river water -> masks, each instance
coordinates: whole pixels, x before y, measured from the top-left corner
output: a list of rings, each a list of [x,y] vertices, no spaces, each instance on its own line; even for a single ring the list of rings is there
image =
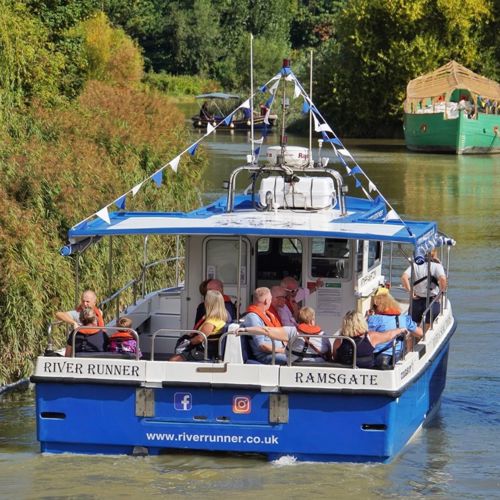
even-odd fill
[[[449,294],[459,323],[451,344],[447,384],[440,411],[430,426],[419,432],[396,459],[389,465],[295,463],[290,457],[271,464],[259,458],[181,453],[144,458],[95,456],[45,455],[39,454],[34,421],[34,399],[31,390],[0,397],[0,498],[101,498],[171,497],[216,498],[233,495],[243,498],[313,498],[332,497],[349,499],[394,498],[500,498],[500,376],[498,370],[499,335],[500,203],[500,155],[465,157],[408,153],[400,141],[353,141],[345,143],[355,158],[400,214],[408,217],[437,220],[441,229],[458,241],[452,253]],[[218,133],[206,142],[212,165],[206,179],[208,199],[221,192],[220,184],[249,151],[246,134]],[[291,137],[290,144],[305,144],[308,140]]]

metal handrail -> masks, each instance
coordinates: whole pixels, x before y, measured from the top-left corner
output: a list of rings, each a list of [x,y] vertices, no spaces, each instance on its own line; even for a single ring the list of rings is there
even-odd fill
[[[433,297],[433,298],[429,303],[427,307],[423,312],[419,324],[423,331],[423,335],[422,340],[425,340],[425,335],[428,330],[433,328],[433,324],[435,319],[433,315],[433,311],[432,308],[433,304],[437,302],[440,303],[440,311],[438,315],[442,314],[443,308],[443,303],[446,302],[446,296],[445,292],[439,291],[437,295]],[[427,323],[425,319],[428,312],[430,313],[430,317],[429,328],[426,328]],[[443,297],[443,301],[439,300]]]
[[[204,360],[207,361],[208,359],[208,340],[207,335],[200,331],[201,330],[189,329],[168,328],[164,328],[158,330],[153,334],[151,342],[151,347],[150,360],[154,362],[154,352],[156,337],[159,336],[165,338],[180,338],[180,335],[158,335],[164,332],[181,333],[191,333],[200,334],[204,338],[202,342],[204,349]]]
[[[326,338],[341,339],[345,339],[349,340],[352,344],[354,348],[353,357],[353,369],[357,368],[356,364],[357,358],[357,347],[354,340],[350,337],[333,334],[329,334],[323,333],[320,337],[316,334],[305,334],[301,333],[295,335],[291,338],[289,342],[289,346],[287,356],[287,362],[290,367],[292,363],[291,360],[293,344],[300,338]]]
[[[133,306],[137,303],[138,298],[137,293],[138,285],[142,284],[142,291],[141,298],[144,298],[146,285],[145,277],[148,270],[161,264],[167,264],[171,262],[177,262],[183,260],[185,256],[178,256],[154,261],[141,267],[141,271],[139,276],[129,281],[121,288],[99,303],[99,307],[101,309],[116,300],[117,307],[116,312],[116,319],[118,319],[120,314],[119,303],[119,298],[124,292],[133,287]],[[176,285],[178,285],[177,281]]]
[[[73,330],[72,345],[72,356],[70,357],[76,358],[75,342],[76,344],[76,336],[79,331],[83,329],[95,329],[96,333],[101,332],[105,333],[109,339],[108,331],[114,332],[118,331],[130,333],[134,338],[136,340],[137,346],[135,354],[135,359],[137,362],[140,358],[139,341],[139,337],[136,331],[130,328],[118,327],[100,327],[96,325],[86,325],[77,327]],[[99,350],[95,352],[100,352]]]

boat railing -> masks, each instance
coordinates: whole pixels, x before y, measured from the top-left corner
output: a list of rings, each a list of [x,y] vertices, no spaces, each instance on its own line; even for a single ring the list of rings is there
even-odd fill
[[[132,304],[128,305],[136,305],[138,300],[144,298],[148,292],[147,279],[148,271],[160,265],[167,265],[175,262],[177,266],[179,262],[184,260],[184,256],[170,257],[172,258],[160,259],[141,266],[141,271],[138,277],[131,280],[111,295],[99,303],[99,307],[102,309],[110,307],[114,302],[115,310],[115,314],[114,316],[117,321],[120,316],[121,309],[121,298],[128,290],[132,289]],[[176,285],[179,286],[179,275],[176,271]]]
[[[236,179],[239,173],[244,171],[253,174],[261,174],[271,172],[282,174],[292,171],[295,174],[319,174],[326,175],[332,178],[336,189],[336,198],[338,201],[339,209],[344,216],[346,211],[342,176],[335,170],[328,168],[309,167],[305,168],[295,169],[286,165],[281,165],[267,165],[264,167],[256,165],[245,165],[234,170],[231,174],[228,186],[227,212],[234,212],[234,201],[236,190]]]
[[[300,339],[323,338],[330,338],[335,340],[339,339],[343,340],[345,339],[353,345],[353,360],[351,368],[356,369],[357,353],[357,347],[354,340],[350,337],[339,335],[335,333],[329,334],[323,333],[319,338],[317,334],[306,334],[300,333],[292,337],[289,342],[289,349],[287,349],[287,362],[288,366],[292,366],[292,356],[294,356],[293,349],[293,345]],[[317,357],[320,357],[319,353]],[[350,366],[349,364],[344,366]]]
[[[236,330],[226,332],[220,337],[219,341],[218,350],[219,358],[222,359],[223,342],[228,335],[235,335],[239,337],[247,336],[252,337],[258,335],[253,333],[247,332],[245,328],[242,327]],[[271,354],[272,356],[270,365],[275,365],[276,349],[276,342],[280,342],[272,339],[268,339],[271,341]]]
[[[155,350],[155,342],[158,337],[163,338],[174,338],[179,339],[182,335],[179,336],[179,334],[188,334],[192,333],[201,335],[203,338],[202,344],[203,346],[204,358],[203,356],[204,361],[208,361],[208,338],[204,333],[199,330],[193,329],[164,328],[158,330],[152,335],[151,340],[151,347],[150,360],[154,362]]]
[[[426,308],[423,312],[419,321],[419,325],[422,329],[423,333],[423,340],[425,340],[426,334],[428,330],[432,329],[436,317],[434,317],[433,305],[438,302],[440,308],[438,316],[442,314],[444,310],[447,306],[446,292],[441,291],[435,296],[429,298],[429,302]],[[424,321],[428,313],[429,315],[429,322]]]
[[[134,355],[135,360],[139,360],[141,354],[139,348],[139,336],[136,331],[130,328],[120,327],[102,327],[91,325],[86,325],[84,326],[79,326],[73,330],[72,343],[72,353],[71,357],[95,357],[97,358],[108,357],[112,358],[119,357],[121,353],[116,353],[108,351],[92,351],[78,352],[77,354],[75,347],[77,334],[82,330],[90,330],[88,329],[96,330],[96,333],[103,331],[108,338],[114,333],[119,332],[125,332],[131,335],[136,342],[136,346],[135,353],[129,353]]]

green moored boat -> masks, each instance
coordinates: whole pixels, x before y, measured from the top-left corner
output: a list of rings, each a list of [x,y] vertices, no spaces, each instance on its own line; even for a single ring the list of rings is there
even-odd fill
[[[412,151],[429,152],[440,152],[460,154],[500,153],[500,84],[476,74],[453,60],[431,73],[421,76],[409,82],[404,107],[404,128],[406,147]]]

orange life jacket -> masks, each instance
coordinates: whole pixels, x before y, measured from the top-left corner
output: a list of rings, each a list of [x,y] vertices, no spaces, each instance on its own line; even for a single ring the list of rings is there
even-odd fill
[[[105,327],[103,318],[102,313],[95,305],[93,308],[93,309],[98,321],[97,326],[103,327],[104,325]],[[79,314],[84,308],[82,306],[78,306],[76,310]]]
[[[272,327],[282,327],[280,322],[273,313],[268,310],[264,312],[261,308],[253,304],[247,307],[247,313],[254,313],[259,316],[259,317],[263,322],[265,326]]]
[[[317,335],[322,333],[322,328],[316,325],[312,325],[304,323],[301,323],[297,325],[297,330],[301,333],[309,335]]]
[[[268,310],[268,312],[274,315],[276,319],[279,324],[278,326],[283,326],[281,322],[279,314],[276,309],[275,309],[273,305],[271,305]]]
[[[100,332],[102,330],[99,328],[92,327],[94,328],[83,328],[79,330],[78,330],[77,334],[89,335],[93,335]]]
[[[129,340],[134,340],[134,338],[132,334],[127,330],[118,330],[110,336],[110,340],[118,340],[122,341]]]

